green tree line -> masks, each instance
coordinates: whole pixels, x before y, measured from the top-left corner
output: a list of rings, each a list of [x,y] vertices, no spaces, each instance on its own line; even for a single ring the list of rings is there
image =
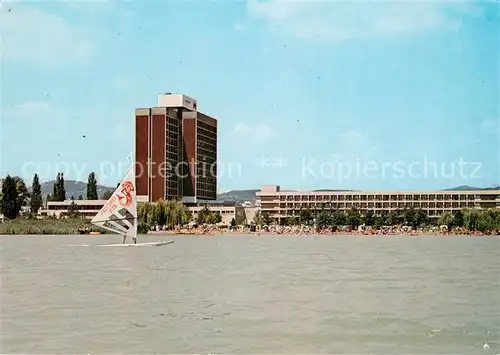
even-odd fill
[[[341,226],[349,226],[356,229],[359,225],[371,226],[377,228],[385,226],[394,226],[405,225],[414,228],[425,227],[435,225],[445,225],[450,229],[454,227],[461,227],[473,231],[486,231],[500,229],[500,210],[492,208],[483,210],[473,209],[465,209],[459,210],[454,213],[446,212],[436,220],[429,219],[427,214],[424,210],[411,208],[402,210],[393,210],[384,215],[375,215],[374,211],[368,210],[362,215],[357,209],[353,208],[347,211],[339,210],[325,210],[317,211],[306,209],[299,210],[298,216],[283,218],[279,221],[283,225],[311,225],[315,224],[319,229],[329,228],[333,228]],[[259,225],[267,225],[272,223],[272,220],[266,212],[256,214],[254,222]]]
[[[139,229],[143,229],[144,227],[151,228],[156,226],[165,227],[168,229],[172,229],[177,226],[183,226],[193,221],[193,215],[189,209],[180,201],[172,200],[161,200],[156,203],[142,203],[138,205],[138,213]],[[195,222],[198,224],[215,224],[221,222],[222,216],[217,212],[210,211],[208,207],[206,205],[198,214]]]
[[[38,174],[34,174],[31,193],[29,193],[24,180],[18,176],[13,176],[7,175],[2,181],[0,195],[0,211],[7,219],[14,219],[18,217],[23,207],[29,205],[31,214],[36,215],[43,206],[43,198]],[[46,201],[62,201],[66,200],[66,193],[64,177],[63,173],[58,173],[52,187],[52,194],[47,194]],[[97,183],[94,171],[89,174],[87,188],[87,199],[94,200],[98,200]],[[72,218],[78,216],[78,209],[76,203],[73,202],[69,209],[69,214]],[[112,192],[106,190],[101,198],[107,199],[111,196]],[[83,196],[79,195],[78,199],[83,201]],[[70,199],[74,200],[74,196]]]

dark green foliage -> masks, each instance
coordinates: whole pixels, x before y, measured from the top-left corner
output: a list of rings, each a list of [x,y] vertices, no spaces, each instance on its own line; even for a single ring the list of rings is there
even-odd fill
[[[218,211],[214,213],[212,213],[212,218],[213,224],[216,224],[221,222],[222,220],[222,215]]]
[[[414,226],[415,222],[416,211],[415,211],[413,207],[405,210],[404,210],[403,214],[404,222],[407,226]]]
[[[36,214],[37,214],[43,203],[41,192],[41,186],[39,182],[39,179],[37,174],[35,174],[33,179],[32,188],[32,192],[30,201],[30,205],[31,213]]]
[[[403,219],[402,216],[402,212],[399,210],[391,210],[388,215],[386,219],[387,226],[388,225],[397,225],[401,224]]]
[[[87,199],[90,200],[96,200],[98,199],[97,186],[97,182],[94,171],[89,174],[87,186]]]
[[[367,210],[364,217],[364,224],[367,226],[372,226],[374,223],[374,214],[373,210]]]
[[[208,207],[209,206],[205,206],[198,212],[197,221],[196,219],[197,224],[207,224],[211,222],[211,212]]]
[[[438,222],[439,226],[444,225],[448,227],[448,229],[450,229],[452,225],[453,221],[453,216],[450,212],[446,211],[439,217]]]
[[[66,198],[66,194],[64,184],[64,178],[62,173],[58,173],[55,181],[53,185],[53,188],[52,201],[64,201]]]
[[[354,208],[352,208],[348,211],[347,216],[347,224],[351,226],[353,228],[357,228],[361,223],[362,225],[362,218],[359,212],[359,211]]]
[[[414,218],[414,227],[418,227],[422,226],[422,227],[428,224],[428,218],[427,214],[424,210],[420,209],[417,209]]]
[[[149,232],[149,228],[147,223],[143,222],[139,222],[137,228],[137,233],[140,234],[147,234]]]
[[[460,210],[459,210],[455,212],[453,217],[453,221],[452,223],[454,227],[462,227],[464,224],[464,215],[462,211]]]
[[[13,177],[13,179],[16,187],[17,195],[17,199],[16,204],[18,207],[20,211],[22,207],[26,206],[29,196],[28,190],[24,182],[20,177],[17,176]]]
[[[343,226],[347,224],[347,220],[346,215],[343,211],[339,210],[335,210],[332,215],[332,219],[331,222],[333,226]]]
[[[308,225],[311,224],[311,223],[313,219],[313,214],[311,210],[309,209],[301,209],[299,212],[299,219],[300,223]]]
[[[0,223],[0,235],[4,234],[17,235],[28,235],[26,234],[37,235],[45,234],[72,235],[79,234],[79,229],[86,229],[102,233],[108,233],[108,231],[91,224],[89,219],[81,218],[71,218],[57,219],[55,216],[50,218],[36,219],[18,218],[4,223]]]
[[[61,173],[59,189],[59,201],[64,201],[66,198],[66,193],[65,189],[64,178],[63,173]]]
[[[374,219],[374,227],[376,228],[380,228],[386,225],[386,217],[383,215],[379,216],[376,216]]]
[[[68,207],[68,216],[71,218],[77,218],[79,217],[79,213],[77,204],[75,202],[73,198],[72,201],[70,205]]]
[[[326,211],[323,211],[318,214],[317,221],[316,223],[318,228],[323,229],[331,226],[332,224],[332,214]]]
[[[262,213],[262,222],[264,225],[268,225],[272,224],[272,219],[267,212],[263,212],[265,213]]]
[[[12,219],[16,218],[19,214],[21,208],[19,195],[15,180],[9,174],[2,182],[2,207],[1,205],[2,214],[7,218]]]

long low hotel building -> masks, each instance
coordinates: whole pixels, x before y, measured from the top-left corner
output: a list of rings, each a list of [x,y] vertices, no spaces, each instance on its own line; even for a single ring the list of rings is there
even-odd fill
[[[306,191],[290,191],[282,190],[276,185],[264,185],[256,194],[257,203],[261,205],[261,213],[267,213],[276,220],[289,217],[298,217],[300,209],[321,210],[342,210],[346,211],[352,208],[358,209],[362,214],[369,210],[381,215],[387,214],[392,210],[412,208],[425,210],[430,218],[437,218],[446,211],[452,212],[465,208],[475,208],[479,209],[494,208],[500,208],[500,189],[482,190],[452,190],[430,191],[378,191],[374,192],[360,191],[340,191],[328,190]]]

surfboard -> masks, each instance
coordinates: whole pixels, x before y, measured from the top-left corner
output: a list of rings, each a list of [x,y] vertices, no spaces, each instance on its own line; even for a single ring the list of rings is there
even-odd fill
[[[112,244],[98,245],[98,247],[134,247],[153,246],[162,246],[174,243],[174,241],[165,241],[161,242],[155,242],[141,243],[133,244],[135,243],[121,244]]]

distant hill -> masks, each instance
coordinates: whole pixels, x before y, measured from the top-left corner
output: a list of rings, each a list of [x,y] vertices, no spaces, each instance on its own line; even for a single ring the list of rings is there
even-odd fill
[[[82,195],[83,199],[86,199],[87,191],[87,183],[79,181],[71,180],[65,180],[65,185],[66,195],[67,199],[71,199],[72,195],[76,199],[78,199],[79,195]],[[55,181],[48,181],[41,184],[42,197],[45,199],[48,194],[52,194],[53,190],[53,185]],[[107,191],[114,191],[115,188],[98,185],[97,190],[99,198]],[[29,189],[31,192],[31,187]]]
[[[218,194],[218,195],[217,199],[221,201],[239,202],[243,202],[248,201],[255,202],[256,198],[256,192],[261,190],[259,189],[251,189],[249,190],[232,190],[224,193]]]
[[[218,194],[217,200],[221,201],[236,202],[241,203],[247,201],[255,202],[256,198],[256,192],[260,191],[260,189],[248,189],[246,190],[233,190]],[[73,195],[76,200],[80,194],[84,199],[86,198],[87,188],[87,183],[71,180],[65,180],[66,195],[69,200]],[[452,191],[483,190],[491,190],[500,189],[500,186],[488,187],[483,188],[467,186],[468,185],[464,185],[451,188],[443,190],[445,191]],[[48,181],[41,184],[42,195],[45,200],[47,194],[52,194],[54,181]],[[107,191],[114,191],[115,187],[109,187],[101,185],[97,187],[99,198]],[[313,191],[353,191],[353,190],[319,189]],[[28,190],[31,191],[31,186]]]
[[[218,195],[218,200],[222,201],[237,202],[251,201],[254,202],[256,198],[255,193],[261,190],[255,189],[250,190],[232,190]],[[80,194],[81,195],[86,199],[87,189],[87,183],[73,180],[65,180],[66,198],[70,199],[73,195],[76,200]],[[41,184],[42,195],[45,200],[47,194],[52,194],[54,181],[48,181]],[[97,190],[99,198],[107,191],[114,191],[115,187],[110,187],[98,185]],[[31,191],[31,186],[28,190]]]
[[[475,190],[495,190],[500,189],[500,186],[495,186],[483,188],[476,187],[472,187],[467,185],[462,185],[460,186],[448,189],[445,189],[445,191],[462,190],[460,191]]]

